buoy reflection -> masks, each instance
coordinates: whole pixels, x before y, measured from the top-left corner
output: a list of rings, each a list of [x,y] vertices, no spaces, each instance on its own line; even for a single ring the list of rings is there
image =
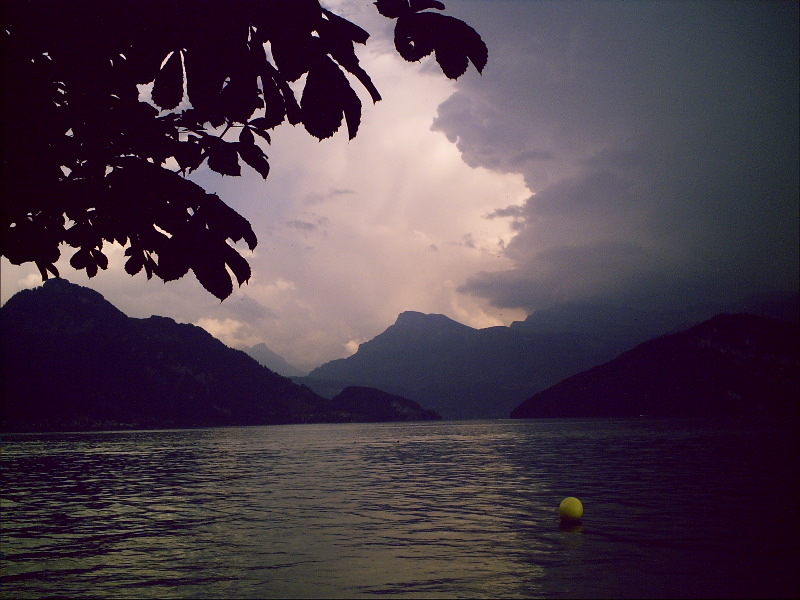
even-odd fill
[[[563,532],[576,533],[583,533],[584,526],[581,522],[563,519],[561,519],[559,525],[559,530]]]

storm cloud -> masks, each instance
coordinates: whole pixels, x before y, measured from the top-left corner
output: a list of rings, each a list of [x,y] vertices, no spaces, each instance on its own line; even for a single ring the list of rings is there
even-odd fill
[[[487,298],[497,307],[518,307],[530,311],[555,302],[585,300],[654,306],[710,301],[798,287],[798,86],[797,12],[794,3],[718,2],[509,2],[494,10],[490,33],[494,64],[482,81],[466,80],[440,108],[433,126],[457,145],[467,163],[501,172],[521,172],[532,194],[522,205],[501,207],[489,216],[512,219],[515,235],[503,252],[515,263],[509,270],[473,274],[459,290]],[[474,3],[459,4],[466,19],[479,19],[484,7]]]

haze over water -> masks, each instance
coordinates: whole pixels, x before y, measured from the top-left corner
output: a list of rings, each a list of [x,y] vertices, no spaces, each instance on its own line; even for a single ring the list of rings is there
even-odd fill
[[[562,420],[308,425],[190,430],[4,435],[2,469],[2,572],[0,594],[3,598],[66,597],[396,597],[796,597],[799,590],[796,501],[800,456],[794,428],[783,424],[640,419],[636,420]],[[556,511],[561,498],[579,496],[586,507],[582,526],[572,530],[560,529]]]

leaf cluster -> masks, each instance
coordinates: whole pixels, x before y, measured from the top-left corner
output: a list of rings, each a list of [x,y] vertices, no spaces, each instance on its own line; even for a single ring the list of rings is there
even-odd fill
[[[251,250],[258,244],[250,223],[216,196],[185,177],[203,165],[224,176],[241,176],[243,164],[267,178],[271,166],[264,148],[271,142],[270,131],[284,122],[302,126],[318,140],[332,136],[345,123],[350,139],[357,135],[363,106],[350,80],[358,81],[374,102],[382,97],[357,58],[354,45],[367,43],[368,32],[320,5],[319,0],[76,0],[17,0],[1,4],[2,117],[0,252],[14,264],[34,261],[44,278],[59,274],[55,266],[64,244],[74,249],[70,264],[92,276],[109,266],[103,243],[117,242],[125,247],[125,270],[132,275],[142,272],[169,282],[192,271],[206,289],[222,300],[251,276],[250,266],[232,244],[243,240]],[[488,56],[478,33],[461,21],[426,9],[443,10],[441,2],[421,0],[378,0],[375,4],[380,14],[395,20],[395,45],[401,57],[413,62],[433,52],[445,75],[454,79],[465,72],[469,61],[481,72]],[[299,100],[293,88],[303,87]]]

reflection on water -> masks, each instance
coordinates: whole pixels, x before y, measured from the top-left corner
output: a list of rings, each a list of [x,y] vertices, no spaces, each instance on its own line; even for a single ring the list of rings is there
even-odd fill
[[[591,421],[549,420],[281,426],[195,430],[4,436],[2,463],[2,597],[344,597],[386,595],[413,597],[794,597],[798,594],[797,543],[798,444],[793,429],[769,424],[716,424],[694,421]],[[572,494],[582,499],[586,512],[578,527],[560,527],[557,510],[560,500]]]

